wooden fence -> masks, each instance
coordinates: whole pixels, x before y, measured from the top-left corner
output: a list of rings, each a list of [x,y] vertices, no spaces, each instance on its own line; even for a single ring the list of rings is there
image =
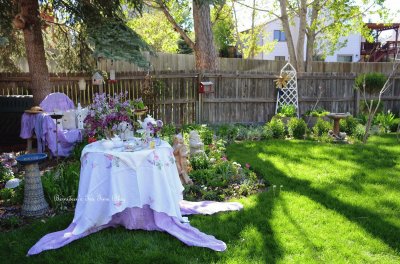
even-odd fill
[[[393,63],[388,63],[340,62],[318,62],[316,61],[311,63],[311,68],[310,72],[320,72],[355,73],[376,72],[389,73],[392,71]],[[234,58],[218,58],[218,71],[231,72],[229,71],[252,72],[279,72],[286,62],[282,61],[257,60]],[[149,61],[152,71],[172,71],[170,72],[183,71],[190,72],[195,70],[195,55],[157,53],[156,56],[151,56],[147,53],[144,53],[144,57]],[[122,61],[100,60],[97,66],[99,70],[108,71],[113,68],[118,72],[129,72],[148,71],[137,66],[137,65]],[[49,72],[57,73],[64,73],[66,69],[59,68],[56,61],[48,61]],[[21,59],[18,65],[22,72],[29,72],[28,65],[26,59]],[[5,71],[0,68],[0,73]],[[399,67],[398,73],[400,73]]]
[[[277,92],[274,82],[277,73],[216,72],[211,73],[185,72],[151,72],[151,96],[143,95],[143,89],[147,84],[145,78],[146,72],[133,72],[131,73],[117,73],[118,82],[114,84],[106,84],[102,90],[108,94],[118,93],[127,91],[130,99],[143,97],[150,110],[150,114],[163,120],[167,123],[174,123],[178,125],[188,123],[250,123],[257,122],[262,123],[268,121],[275,113],[276,96]],[[344,112],[357,113],[360,97],[359,93],[353,89],[355,74],[349,73],[307,73],[298,75],[299,109],[301,115],[314,106],[319,96],[320,98],[318,106],[333,112]],[[79,74],[60,74],[56,75],[52,74],[50,79],[53,84],[53,91],[65,92],[76,104],[79,100],[83,105],[91,104],[94,93],[99,92],[99,87],[88,84],[86,90],[80,91],[78,87],[78,80],[83,77],[90,83],[90,76]],[[23,94],[30,94],[29,87],[29,76],[25,74],[0,74],[0,95]],[[398,113],[400,106],[400,75],[396,75],[389,90],[383,97],[384,107]],[[214,93],[198,95],[198,85],[200,80],[208,80],[214,82]]]

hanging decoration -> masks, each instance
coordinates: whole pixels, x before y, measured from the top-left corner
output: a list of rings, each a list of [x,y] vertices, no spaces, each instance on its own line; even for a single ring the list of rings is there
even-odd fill
[[[111,68],[110,70],[108,83],[111,83],[112,84],[117,82],[115,75],[115,70],[113,60],[111,60]]]

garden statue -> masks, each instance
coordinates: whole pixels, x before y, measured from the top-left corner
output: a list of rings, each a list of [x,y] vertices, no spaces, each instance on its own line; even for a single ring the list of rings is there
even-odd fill
[[[188,173],[188,162],[187,160],[188,156],[188,152],[187,147],[184,143],[183,136],[180,134],[174,136],[173,141],[173,153],[175,158],[178,171],[180,179],[182,184],[193,184],[192,180],[189,178]]]
[[[192,130],[189,135],[190,153],[191,157],[192,156],[199,154],[203,154],[205,155],[204,149],[204,145],[201,140],[199,134],[196,130]]]
[[[126,140],[130,139],[134,137],[134,133],[133,128],[131,124],[125,121],[124,121],[120,123],[117,128],[118,134],[122,140]]]

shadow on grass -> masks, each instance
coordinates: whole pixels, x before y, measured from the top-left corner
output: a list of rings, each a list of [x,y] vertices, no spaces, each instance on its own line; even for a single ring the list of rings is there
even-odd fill
[[[398,252],[400,249],[400,228],[385,220],[377,213],[357,205],[351,205],[344,202],[333,196],[326,191],[313,187],[310,181],[288,176],[283,172],[274,166],[272,162],[260,158],[257,154],[261,152],[270,154],[285,156],[282,162],[306,162],[312,166],[312,163],[306,161],[306,157],[302,158],[298,156],[294,158],[289,155],[284,155],[289,147],[290,148],[300,153],[306,153],[308,142],[291,144],[291,142],[283,141],[279,143],[263,142],[259,144],[248,143],[240,144],[230,149],[230,158],[237,160],[242,163],[248,162],[250,156],[252,157],[255,171],[259,174],[263,175],[266,179],[277,185],[284,185],[287,192],[292,192],[307,197],[329,209],[337,212],[362,228],[373,236],[381,240],[391,248]],[[396,154],[372,145],[358,146],[342,146],[334,145],[330,148],[328,144],[326,150],[333,157],[340,152],[341,148],[355,148],[353,151],[347,150],[350,154],[340,153],[341,158],[350,160],[360,165],[357,173],[352,180],[358,180],[352,183],[351,180],[339,182],[334,181],[333,185],[340,184],[350,184],[354,190],[362,190],[359,180],[364,180],[364,174],[363,169],[376,168],[380,169],[396,167]],[[282,144],[278,148],[276,144]],[[271,151],[265,150],[271,147]],[[397,206],[393,204],[387,205],[392,206]],[[390,144],[385,140],[385,144]],[[372,182],[377,181],[372,178]],[[389,179],[388,184],[392,181]]]

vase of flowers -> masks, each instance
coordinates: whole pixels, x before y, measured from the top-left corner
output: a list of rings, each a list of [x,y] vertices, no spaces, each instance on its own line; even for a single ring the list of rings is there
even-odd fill
[[[89,137],[104,138],[110,139],[117,133],[118,126],[121,122],[125,122],[132,124],[133,111],[134,105],[132,101],[127,98],[127,92],[125,93],[115,94],[112,96],[104,94],[95,94],[94,101],[89,107],[89,111],[87,116],[84,121],[85,128],[87,133]]]
[[[142,129],[138,130],[138,132],[143,134],[146,137],[151,139],[152,137],[156,141],[156,145],[161,145],[160,133],[163,126],[163,122],[160,120],[156,120],[152,117],[149,114],[144,120],[143,122],[139,120],[140,126],[141,124]]]

